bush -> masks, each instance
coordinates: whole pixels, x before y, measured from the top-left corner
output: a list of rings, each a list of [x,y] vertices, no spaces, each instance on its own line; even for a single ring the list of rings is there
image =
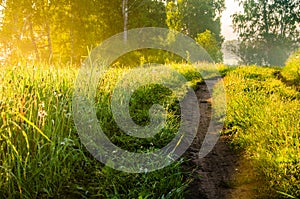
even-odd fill
[[[283,70],[283,73],[286,79],[295,83],[298,84],[300,83],[300,47],[298,50],[291,55],[290,56],[288,59],[286,63],[286,65]]]

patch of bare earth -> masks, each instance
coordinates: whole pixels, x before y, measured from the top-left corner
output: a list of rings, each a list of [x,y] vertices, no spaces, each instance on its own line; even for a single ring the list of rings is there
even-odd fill
[[[203,158],[199,159],[198,154],[203,140],[208,129],[211,118],[212,112],[211,97],[206,84],[201,84],[196,92],[199,102],[201,117],[197,135],[188,151],[185,153],[185,157],[190,160],[183,166],[185,171],[191,175],[186,177],[192,181],[189,187],[188,193],[185,198],[190,199],[202,199],[200,198],[215,199],[221,198],[224,199],[234,199],[241,198],[245,199],[250,198],[256,198],[257,196],[256,192],[258,184],[251,163],[246,160],[242,155],[235,152],[229,147],[229,138],[225,136],[221,136],[214,148],[208,155]],[[206,83],[212,84],[214,80],[206,81]]]

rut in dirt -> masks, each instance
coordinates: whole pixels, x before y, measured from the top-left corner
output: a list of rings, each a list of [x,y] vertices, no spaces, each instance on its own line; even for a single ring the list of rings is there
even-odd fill
[[[212,87],[218,81],[214,79],[206,80],[205,83],[200,84],[196,92],[197,97],[199,101],[200,115],[200,122],[197,134],[192,144],[189,149],[185,154],[186,158],[191,159],[183,167],[185,171],[192,174],[188,178],[193,180],[188,189],[188,193],[184,198],[191,199],[198,199],[205,198],[203,199],[234,198],[249,198],[248,195],[250,192],[248,187],[234,188],[232,186],[233,174],[237,172],[240,165],[239,160],[241,156],[234,152],[229,148],[227,139],[225,136],[221,136],[211,152],[208,155],[201,159],[198,158],[198,154],[205,136],[208,130],[209,124],[211,120],[212,110],[211,97],[210,93],[213,93],[207,89]],[[208,88],[206,84],[209,84]]]

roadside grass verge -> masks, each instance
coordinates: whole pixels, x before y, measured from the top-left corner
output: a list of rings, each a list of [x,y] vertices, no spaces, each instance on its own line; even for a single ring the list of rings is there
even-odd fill
[[[229,72],[224,79],[227,97],[227,117],[225,123],[225,127],[224,134],[230,135],[232,139],[232,146],[245,152],[247,158],[253,161],[255,169],[258,173],[265,186],[257,188],[269,197],[288,198],[299,198],[300,196],[300,131],[300,93],[291,87],[286,86],[283,82],[276,78],[276,74],[278,74],[279,69],[271,68],[267,68],[251,66],[252,67],[241,67]]]
[[[73,89],[78,69],[65,67],[43,66],[28,66],[24,65],[17,67],[5,66],[0,68],[0,110],[1,114],[0,121],[0,198],[107,198],[182,198],[188,183],[183,179],[184,175],[181,170],[182,159],[161,170],[139,174],[131,174],[119,172],[109,168],[100,163],[92,157],[81,143],[76,132],[71,111]],[[180,113],[178,102],[169,90],[158,85],[149,85],[137,90],[132,97],[130,110],[134,121],[141,125],[149,124],[149,104],[160,103],[168,110],[167,117],[167,124],[163,130],[154,140],[143,140],[133,139],[121,133],[114,121],[109,109],[109,105],[111,92],[118,78],[126,69],[119,69],[115,68],[108,71],[104,79],[99,85],[99,90],[96,107],[100,123],[113,142],[126,149],[134,151],[154,150],[164,145],[173,137],[177,130]],[[191,66],[173,65],[175,69],[185,76],[191,86],[195,89],[196,83],[202,81],[198,72]]]

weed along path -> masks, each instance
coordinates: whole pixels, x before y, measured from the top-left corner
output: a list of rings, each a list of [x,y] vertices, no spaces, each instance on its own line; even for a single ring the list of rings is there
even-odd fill
[[[234,198],[251,198],[255,195],[253,181],[253,175],[249,175],[253,172],[250,166],[249,166],[242,160],[241,156],[234,152],[230,148],[228,144],[229,140],[226,136],[221,136],[214,148],[208,155],[203,158],[199,159],[198,154],[206,133],[208,129],[212,113],[211,97],[205,82],[199,85],[196,93],[199,101],[200,111],[201,117],[197,135],[188,151],[185,153],[185,157],[190,160],[184,165],[184,170],[190,173],[188,179],[192,180],[189,187],[188,193],[185,198],[190,199],[198,199],[205,198],[203,199]],[[207,80],[206,84],[214,84],[216,80]]]

